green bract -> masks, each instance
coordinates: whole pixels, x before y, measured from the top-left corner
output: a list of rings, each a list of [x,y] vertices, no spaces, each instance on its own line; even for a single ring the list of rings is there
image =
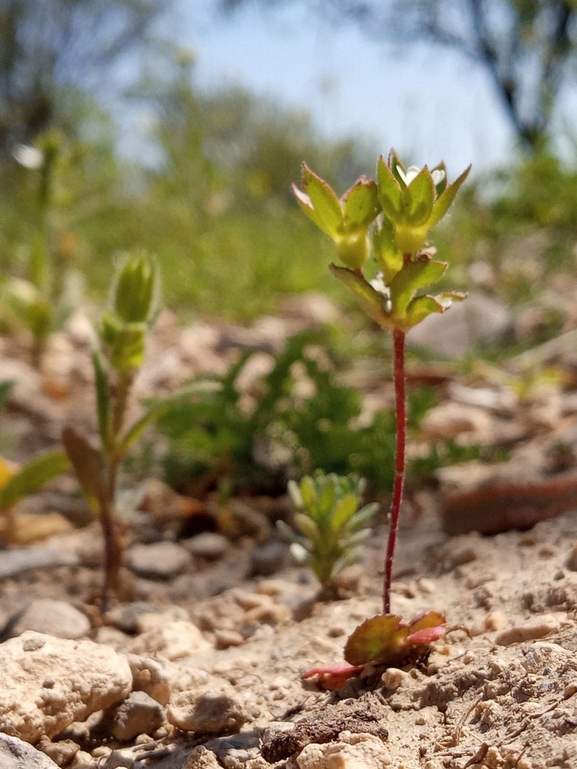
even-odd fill
[[[140,252],[127,255],[118,270],[112,292],[112,304],[114,312],[124,323],[151,323],[158,309],[160,286],[158,269],[155,261],[145,253]]]
[[[370,226],[379,212],[377,187],[374,181],[361,178],[339,199],[329,185],[303,164],[303,181],[304,193],[293,184],[293,190],[299,206],[313,222],[334,241],[339,258],[346,266],[359,271],[368,256],[367,234]]]

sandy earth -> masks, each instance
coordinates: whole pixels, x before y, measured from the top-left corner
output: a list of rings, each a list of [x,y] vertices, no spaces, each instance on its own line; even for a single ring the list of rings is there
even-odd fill
[[[53,598],[71,603],[91,620],[87,638],[114,646],[121,654],[132,652],[155,657],[165,669],[171,692],[163,726],[121,745],[104,729],[73,729],[51,741],[73,740],[68,754],[48,749],[62,767],[113,769],[118,766],[163,769],[264,769],[271,765],[308,769],[371,769],[385,766],[429,769],[577,767],[577,512],[577,483],[569,481],[551,505],[547,502],[550,476],[573,468],[577,406],[573,390],[524,406],[506,401],[500,388],[464,387],[453,392],[449,410],[423,427],[432,439],[441,427],[489,444],[499,439],[516,445],[508,466],[451,468],[440,476],[440,490],[423,493],[405,508],[396,562],[392,610],[408,620],[426,610],[445,611],[449,631],[422,664],[407,671],[374,669],[331,694],[301,682],[301,674],[312,666],[341,660],[347,635],[366,618],[381,612],[381,570],[387,531],[383,512],[359,563],[342,576],[343,601],[313,603],[317,588],[310,574],[282,559],[268,576],[251,575],[251,556],[263,539],[257,528],[230,542],[215,560],[193,558],[177,575],[132,578],[133,603],[100,621],[89,598],[101,583],[98,527],[77,528],[32,546],[34,553],[46,550],[80,553],[75,563],[5,575],[0,584],[0,623],[7,638],[16,617],[35,598]],[[475,489],[490,477],[500,482],[543,481],[535,495],[536,506],[525,499],[521,514],[563,512],[525,532],[511,531],[485,537],[473,532],[449,538],[441,529],[439,512],[447,489]],[[25,368],[11,415],[35,423],[20,443],[21,454],[52,441],[67,418],[65,393],[56,401],[34,390],[32,376]],[[195,623],[204,642],[177,654],[153,645],[139,622],[127,623],[126,613],[143,611],[142,601],[161,627],[173,621]],[[175,728],[195,686],[222,697],[222,708],[231,707],[229,722],[217,711],[212,734]],[[72,359],[73,350],[86,350],[82,337],[65,343],[63,381],[76,377],[80,392],[89,392],[89,361],[86,351]],[[147,373],[149,389],[169,388],[182,370],[183,354]],[[158,528],[153,536],[141,513],[135,525],[136,540],[175,539],[175,532]],[[90,425],[91,410],[84,400],[76,419]],[[489,499],[503,511],[508,504],[500,489]],[[174,353],[166,341],[174,331],[165,328],[157,347]],[[48,506],[63,505],[70,482]],[[571,451],[555,455],[550,450],[562,440]],[[451,514],[467,518],[468,509],[457,505]],[[80,524],[84,521],[71,508],[66,514]],[[190,355],[186,375],[194,371],[196,363]],[[199,359],[208,360],[208,346]]]

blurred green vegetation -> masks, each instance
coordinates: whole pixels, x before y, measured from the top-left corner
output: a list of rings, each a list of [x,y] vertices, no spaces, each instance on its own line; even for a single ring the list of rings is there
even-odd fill
[[[305,158],[343,190],[368,168],[363,148],[351,141],[332,143],[320,140],[305,113],[287,111],[237,88],[209,94],[195,88],[191,60],[176,54],[162,79],[146,77],[130,97],[145,112],[152,128],[137,160],[120,157],[116,149],[117,133],[111,119],[87,99],[76,95],[77,123],[75,132],[58,131],[59,153],[50,170],[23,168],[14,161],[4,163],[0,205],[0,264],[3,274],[31,279],[34,243],[41,237],[51,255],[52,273],[58,275],[72,267],[85,273],[89,292],[100,299],[108,284],[112,260],[119,251],[141,247],[157,254],[161,265],[166,303],[188,315],[194,314],[244,320],[275,309],[278,297],[287,293],[326,289],[331,294],[339,294],[325,267],[331,258],[330,244],[301,217],[292,202],[290,183],[299,179],[301,163]],[[34,143],[41,149],[47,140],[43,135]]]

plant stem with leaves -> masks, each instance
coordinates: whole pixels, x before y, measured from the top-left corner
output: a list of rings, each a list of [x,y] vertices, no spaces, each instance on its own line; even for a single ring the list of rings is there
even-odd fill
[[[102,612],[107,610],[111,597],[120,594],[120,577],[125,541],[125,526],[117,515],[116,496],[119,467],[130,446],[159,412],[159,404],[149,410],[125,432],[124,428],[133,380],[144,360],[146,335],[158,311],[159,297],[159,277],[157,265],[147,254],[139,253],[127,256],[118,268],[111,291],[111,308],[103,313],[98,330],[102,349],[94,349],[92,356],[95,379],[99,448],[94,448],[85,436],[81,435],[72,427],[66,427],[63,432],[63,442],[84,494],[93,512],[99,519],[103,535],[105,555],[105,574],[101,605]]]
[[[432,313],[442,313],[454,302],[465,298],[464,294],[451,291],[433,295],[421,292],[442,277],[449,265],[434,258],[435,251],[428,242],[428,230],[444,217],[469,172],[469,167],[452,184],[448,184],[445,165],[441,163],[433,169],[404,166],[392,150],[387,160],[379,157],[376,181],[362,177],[339,199],[327,183],[303,165],[303,189],[293,188],[299,206],[310,219],[333,240],[338,257],[344,266],[330,265],[331,272],[351,291],[362,308],[373,321],[392,334],[393,346],[396,428],[395,471],[390,516],[390,526],[384,566],[383,602],[385,616],[390,616],[392,574],[405,477],[407,429],[405,383],[405,338],[410,329]],[[398,617],[390,622],[391,633],[414,639],[409,644],[438,635],[439,615],[428,614],[424,621],[403,626]],[[380,657],[369,657],[375,651],[365,651],[367,628],[361,626],[364,646],[360,653],[356,647],[348,661],[357,665]],[[376,261],[379,271],[376,278],[368,280],[362,271],[370,257]],[[372,626],[369,619],[368,636],[377,637],[382,627],[381,619]]]

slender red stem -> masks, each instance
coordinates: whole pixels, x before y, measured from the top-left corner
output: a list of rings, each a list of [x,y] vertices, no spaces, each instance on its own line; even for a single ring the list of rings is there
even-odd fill
[[[391,606],[390,596],[392,579],[392,571],[403,492],[406,458],[406,408],[405,385],[405,333],[396,329],[393,333],[395,406],[396,422],[395,473],[392,499],[390,511],[390,525],[385,562],[383,595],[384,613],[389,615]]]

